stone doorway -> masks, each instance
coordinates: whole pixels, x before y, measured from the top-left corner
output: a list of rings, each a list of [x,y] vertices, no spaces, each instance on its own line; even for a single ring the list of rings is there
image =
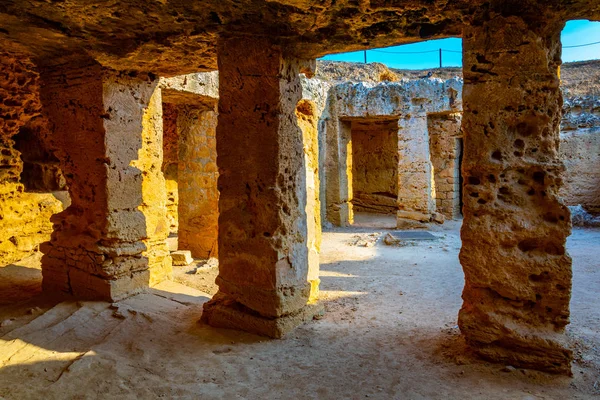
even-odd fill
[[[192,283],[188,275],[202,272],[206,277],[206,285],[198,288],[209,293],[213,291],[218,264],[218,205],[219,193],[217,187],[218,170],[216,164],[217,148],[216,150],[217,99],[205,96],[173,94],[167,90],[163,90],[163,142],[164,156],[162,168],[165,179],[167,198],[167,222],[169,229],[168,243],[174,266],[174,280],[188,284]],[[192,282],[199,282],[197,278]]]

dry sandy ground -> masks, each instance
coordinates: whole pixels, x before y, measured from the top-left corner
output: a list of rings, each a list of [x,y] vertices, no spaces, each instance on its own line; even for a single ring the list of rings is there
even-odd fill
[[[385,246],[380,239],[372,246],[356,246],[386,230],[371,228],[359,220],[360,227],[330,230],[324,234],[321,274],[322,299],[327,311],[324,317],[299,328],[282,340],[269,340],[248,334],[211,328],[197,323],[206,295],[172,281],[112,306],[106,303],[61,303],[45,312],[52,304],[37,297],[27,300],[21,296],[36,294],[40,270],[17,266],[0,269],[0,322],[0,399],[151,399],[155,398],[198,399],[590,399],[600,397],[600,301],[597,290],[600,284],[600,229],[575,229],[568,244],[574,263],[573,319],[568,331],[577,355],[573,368],[574,378],[554,376],[532,371],[508,369],[472,358],[463,346],[456,325],[463,279],[457,257],[460,244],[457,223],[435,228],[439,240],[400,247]],[[23,263],[34,267],[40,260],[33,258]],[[21,291],[7,289],[21,285]]]

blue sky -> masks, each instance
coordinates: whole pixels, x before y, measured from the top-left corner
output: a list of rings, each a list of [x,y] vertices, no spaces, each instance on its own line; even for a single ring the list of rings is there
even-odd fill
[[[412,69],[424,69],[439,67],[439,49],[449,50],[443,52],[442,58],[443,66],[462,66],[462,40],[458,38],[449,38],[447,39],[436,40],[372,50],[367,51],[367,62],[381,62],[393,68]],[[579,20],[577,21],[569,21],[562,33],[563,52],[562,57],[564,62],[578,61],[594,59],[600,59],[600,43],[592,46],[569,48],[564,47],[595,42],[600,42],[600,22],[594,22]],[[326,56],[322,59],[341,61],[364,62],[364,51],[343,53]],[[419,54],[393,54],[388,52],[428,52]]]

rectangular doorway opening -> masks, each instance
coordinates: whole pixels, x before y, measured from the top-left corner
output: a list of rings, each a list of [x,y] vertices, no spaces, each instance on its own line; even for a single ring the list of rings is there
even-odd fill
[[[397,210],[399,182],[398,175],[399,154],[398,147],[398,117],[370,118],[351,119],[351,133],[352,155],[351,165],[352,177],[352,192],[351,201],[354,211],[355,225],[367,224],[382,227],[390,226],[395,227]]]

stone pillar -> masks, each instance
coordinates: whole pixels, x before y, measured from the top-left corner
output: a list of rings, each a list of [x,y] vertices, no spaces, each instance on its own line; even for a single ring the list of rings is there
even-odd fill
[[[327,185],[325,186],[326,210],[327,221],[336,226],[348,226],[353,224],[353,209],[351,201],[352,197],[352,153],[351,130],[351,122],[338,119],[337,117],[331,117],[326,120],[324,125],[326,140],[325,147],[326,151],[325,164]]]
[[[558,74],[561,48],[560,35],[563,25],[546,21],[527,23],[520,18],[495,16],[492,20],[478,22],[477,26],[466,27],[463,36],[464,59],[463,128],[465,136],[465,150],[463,162],[464,192],[461,261],[465,274],[464,303],[459,315],[459,325],[469,345],[485,358],[514,366],[568,373],[572,356],[564,342],[564,328],[569,322],[569,304],[571,288],[571,260],[565,249],[566,238],[570,233],[570,214],[558,197],[563,167],[558,155],[559,129],[562,102]]]
[[[163,160],[162,171],[165,179],[167,200],[167,218],[170,234],[177,234],[179,229],[178,214],[179,199],[178,188],[179,150],[179,135],[177,125],[178,109],[178,105],[170,103],[163,103]]]
[[[306,174],[304,162],[302,133],[297,124],[295,108],[302,95],[298,60],[284,58],[280,49],[264,39],[255,38],[241,39],[222,39],[219,43],[219,121],[217,127],[217,146],[219,170],[219,274],[217,281],[219,292],[204,306],[203,321],[213,326],[240,329],[272,337],[280,337],[308,318],[312,317],[312,308],[307,306],[309,298],[306,209]]]
[[[318,116],[317,107],[313,101],[303,99],[298,104],[296,108],[296,113],[298,120],[298,124],[302,131],[304,148],[304,155],[306,170],[307,203],[306,204],[307,226],[308,264],[308,274],[307,278],[311,286],[310,301],[316,301],[318,297],[320,280],[319,278],[320,252],[322,240],[322,230],[320,202],[319,158],[318,129]]]
[[[165,183],[161,172],[162,156],[162,119],[160,91],[155,90],[156,82],[149,79],[133,78],[106,71],[96,64],[89,63],[80,67],[43,71],[41,97],[45,112],[51,122],[54,144],[68,183],[72,203],[66,210],[53,217],[54,229],[51,240],[43,246],[44,256],[42,260],[43,286],[45,291],[70,294],[80,298],[107,300],[115,300],[128,296],[169,275],[171,267],[166,241],[167,236]]]
[[[427,125],[427,115],[409,115],[399,119],[398,146],[399,155],[398,176],[398,200],[397,227],[401,229],[422,227],[422,222],[429,222],[435,209],[435,201],[432,192],[432,172]]]
[[[179,164],[178,170],[179,212],[178,246],[179,250],[190,250],[194,258],[206,259],[218,256],[217,237],[218,239],[219,195],[217,187],[218,171],[216,161],[217,156],[216,141],[217,113],[216,102],[212,108],[189,106],[180,106],[177,118],[177,127],[179,134]]]
[[[460,217],[461,213],[460,200],[461,186],[460,163],[462,148],[461,113],[446,113],[444,114],[429,114],[428,119],[428,128],[430,144],[430,153],[433,170],[436,211],[449,220]]]

